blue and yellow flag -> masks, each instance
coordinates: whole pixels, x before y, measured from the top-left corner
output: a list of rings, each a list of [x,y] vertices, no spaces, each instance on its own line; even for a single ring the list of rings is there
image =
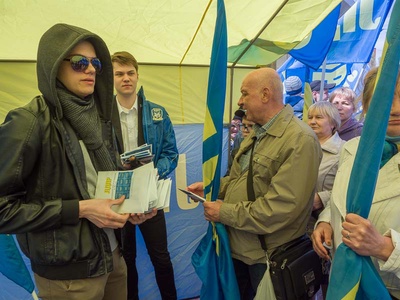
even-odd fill
[[[23,288],[31,294],[34,290],[34,284],[31,277],[29,272],[22,258],[18,248],[12,235],[0,234],[0,271],[3,275]]]
[[[208,201],[215,201],[218,195],[221,173],[221,158],[223,135],[223,119],[226,88],[227,64],[227,30],[224,0],[218,0],[217,9],[217,18],[213,42],[209,75],[207,99],[207,105],[203,137],[203,174],[204,192]],[[232,300],[240,299],[237,283],[232,261],[228,237],[224,224],[211,222],[206,234],[200,242],[192,257],[192,263],[202,283],[200,299]]]
[[[292,49],[289,53],[292,57],[306,65],[316,70],[320,67],[324,60],[330,48],[335,34],[339,16],[341,5],[340,3],[335,9],[330,12],[328,16],[312,31],[306,41],[301,42],[296,48]]]
[[[339,0],[331,0],[319,1],[311,0],[293,1],[268,0],[265,7],[259,6],[265,13],[264,17],[265,23],[254,36],[247,36],[239,43],[232,45],[228,48],[228,60],[234,64],[255,65],[266,65],[274,62],[282,56],[290,51],[300,44],[304,40],[308,39],[310,33],[315,28],[343,1]],[[319,36],[320,42],[315,49],[310,49],[318,56],[317,52],[324,49],[320,47],[326,47],[322,39],[329,38],[328,28],[323,35]],[[327,19],[330,21],[332,16],[336,16],[334,14]],[[331,37],[331,41],[334,32],[334,27]],[[337,22],[337,13],[336,18],[333,22]],[[308,62],[312,57],[308,56]],[[296,25],[293,27],[294,21]]]
[[[399,69],[400,53],[400,1],[396,1],[389,22],[381,64],[378,71],[378,75],[374,93],[364,125],[362,134],[351,173],[347,195],[346,207],[348,212],[355,213],[365,218],[369,215],[378,175],[388,121]],[[327,299],[392,299],[373,264],[370,257],[359,256],[342,242],[338,248],[334,258],[328,290]],[[375,121],[379,115],[379,122]]]
[[[217,17],[213,42],[209,74],[207,97],[207,103],[203,136],[203,171],[204,193],[207,200],[216,200],[218,195],[220,182],[221,157],[223,136],[223,119],[225,102],[226,90],[227,62],[227,30],[224,0],[218,0]]]

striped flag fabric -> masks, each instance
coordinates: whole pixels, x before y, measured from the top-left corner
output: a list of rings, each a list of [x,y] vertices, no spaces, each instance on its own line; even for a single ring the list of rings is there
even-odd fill
[[[209,75],[207,98],[207,105],[203,136],[203,175],[204,191],[207,201],[216,201],[219,189],[221,172],[221,160],[223,133],[223,119],[226,88],[227,64],[227,28],[224,1],[218,0],[217,7],[217,17],[213,42]],[[192,263],[198,276],[202,282],[202,286],[200,295],[200,299],[207,299],[234,300],[239,299],[239,291],[233,266],[227,232],[223,224],[211,222],[206,233],[192,256]]]
[[[326,0],[322,1],[308,0],[287,0],[283,1],[279,0],[267,0],[268,6],[259,8],[265,10],[265,24],[256,34],[244,37],[239,44],[236,40],[228,49],[228,60],[234,64],[253,65],[266,65],[274,62],[300,44],[303,40],[308,39],[310,33],[315,28],[343,1],[339,0]],[[321,47],[330,48],[322,40],[328,38],[330,34],[326,30],[324,35],[319,35],[319,43],[316,49],[308,48],[308,52],[312,51],[315,56],[320,56],[317,52],[321,50]],[[332,14],[327,21],[333,20],[336,14]],[[307,61],[312,60],[312,56],[307,55]],[[294,19],[296,26],[293,26]],[[335,22],[337,22],[337,14]]]
[[[0,271],[3,275],[23,288],[29,293],[33,293],[35,287],[29,272],[22,258],[18,248],[12,235],[4,234],[0,234]]]
[[[310,67],[316,70],[320,67],[324,60],[329,50],[333,40],[335,34],[339,16],[341,6],[339,3],[336,8],[330,12],[328,16],[311,32],[310,37],[305,46],[302,42],[295,48],[288,53],[297,60]]]
[[[368,113],[365,121],[362,135],[360,140],[349,182],[346,206],[348,212],[356,213],[364,218],[368,217],[375,189],[388,121],[399,69],[400,53],[400,1],[395,1],[389,23],[382,57],[374,92]],[[333,261],[327,299],[392,299],[373,264],[370,257],[360,256],[342,242],[338,248]],[[380,122],[375,122],[378,115]]]
[[[218,195],[220,182],[221,158],[223,135],[223,120],[226,90],[227,62],[227,30],[224,0],[218,0],[217,16],[211,56],[208,84],[206,113],[205,118],[203,136],[203,171],[204,193],[207,200],[216,200]]]

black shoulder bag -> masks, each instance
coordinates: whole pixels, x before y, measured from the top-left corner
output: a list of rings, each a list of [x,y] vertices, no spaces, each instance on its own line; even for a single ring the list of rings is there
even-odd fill
[[[271,278],[277,300],[286,300],[309,299],[316,294],[320,287],[322,276],[322,268],[320,259],[313,249],[311,240],[305,233],[304,235],[280,246],[269,256]],[[253,153],[257,137],[253,137],[253,143],[251,151],[250,159],[247,182],[247,191],[249,201],[255,201],[255,194],[253,184],[253,176],[252,167]],[[267,247],[263,235],[258,235],[263,251],[267,252]]]

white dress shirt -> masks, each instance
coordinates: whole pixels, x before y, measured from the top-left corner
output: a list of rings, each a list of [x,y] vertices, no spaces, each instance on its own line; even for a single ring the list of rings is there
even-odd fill
[[[136,97],[136,100],[132,107],[129,109],[122,107],[117,98],[117,103],[120,119],[122,134],[123,141],[124,145],[124,151],[130,151],[138,146],[138,102]]]

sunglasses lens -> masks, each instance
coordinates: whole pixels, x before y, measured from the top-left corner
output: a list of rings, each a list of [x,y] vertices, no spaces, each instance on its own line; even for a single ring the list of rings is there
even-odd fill
[[[102,70],[102,68],[101,61],[97,58],[92,58],[91,61],[92,66],[95,68],[96,72],[96,73],[100,74]]]
[[[90,59],[84,56],[78,55],[74,55],[76,56],[73,56],[69,59],[64,59],[70,61],[72,69],[77,72],[81,72],[85,71],[88,67],[90,62],[96,71],[96,73],[100,74],[102,70],[102,68],[101,61],[97,58],[92,58]]]
[[[73,70],[79,72],[83,72],[89,65],[89,61],[86,57],[80,56],[72,56],[70,59],[71,65]]]

